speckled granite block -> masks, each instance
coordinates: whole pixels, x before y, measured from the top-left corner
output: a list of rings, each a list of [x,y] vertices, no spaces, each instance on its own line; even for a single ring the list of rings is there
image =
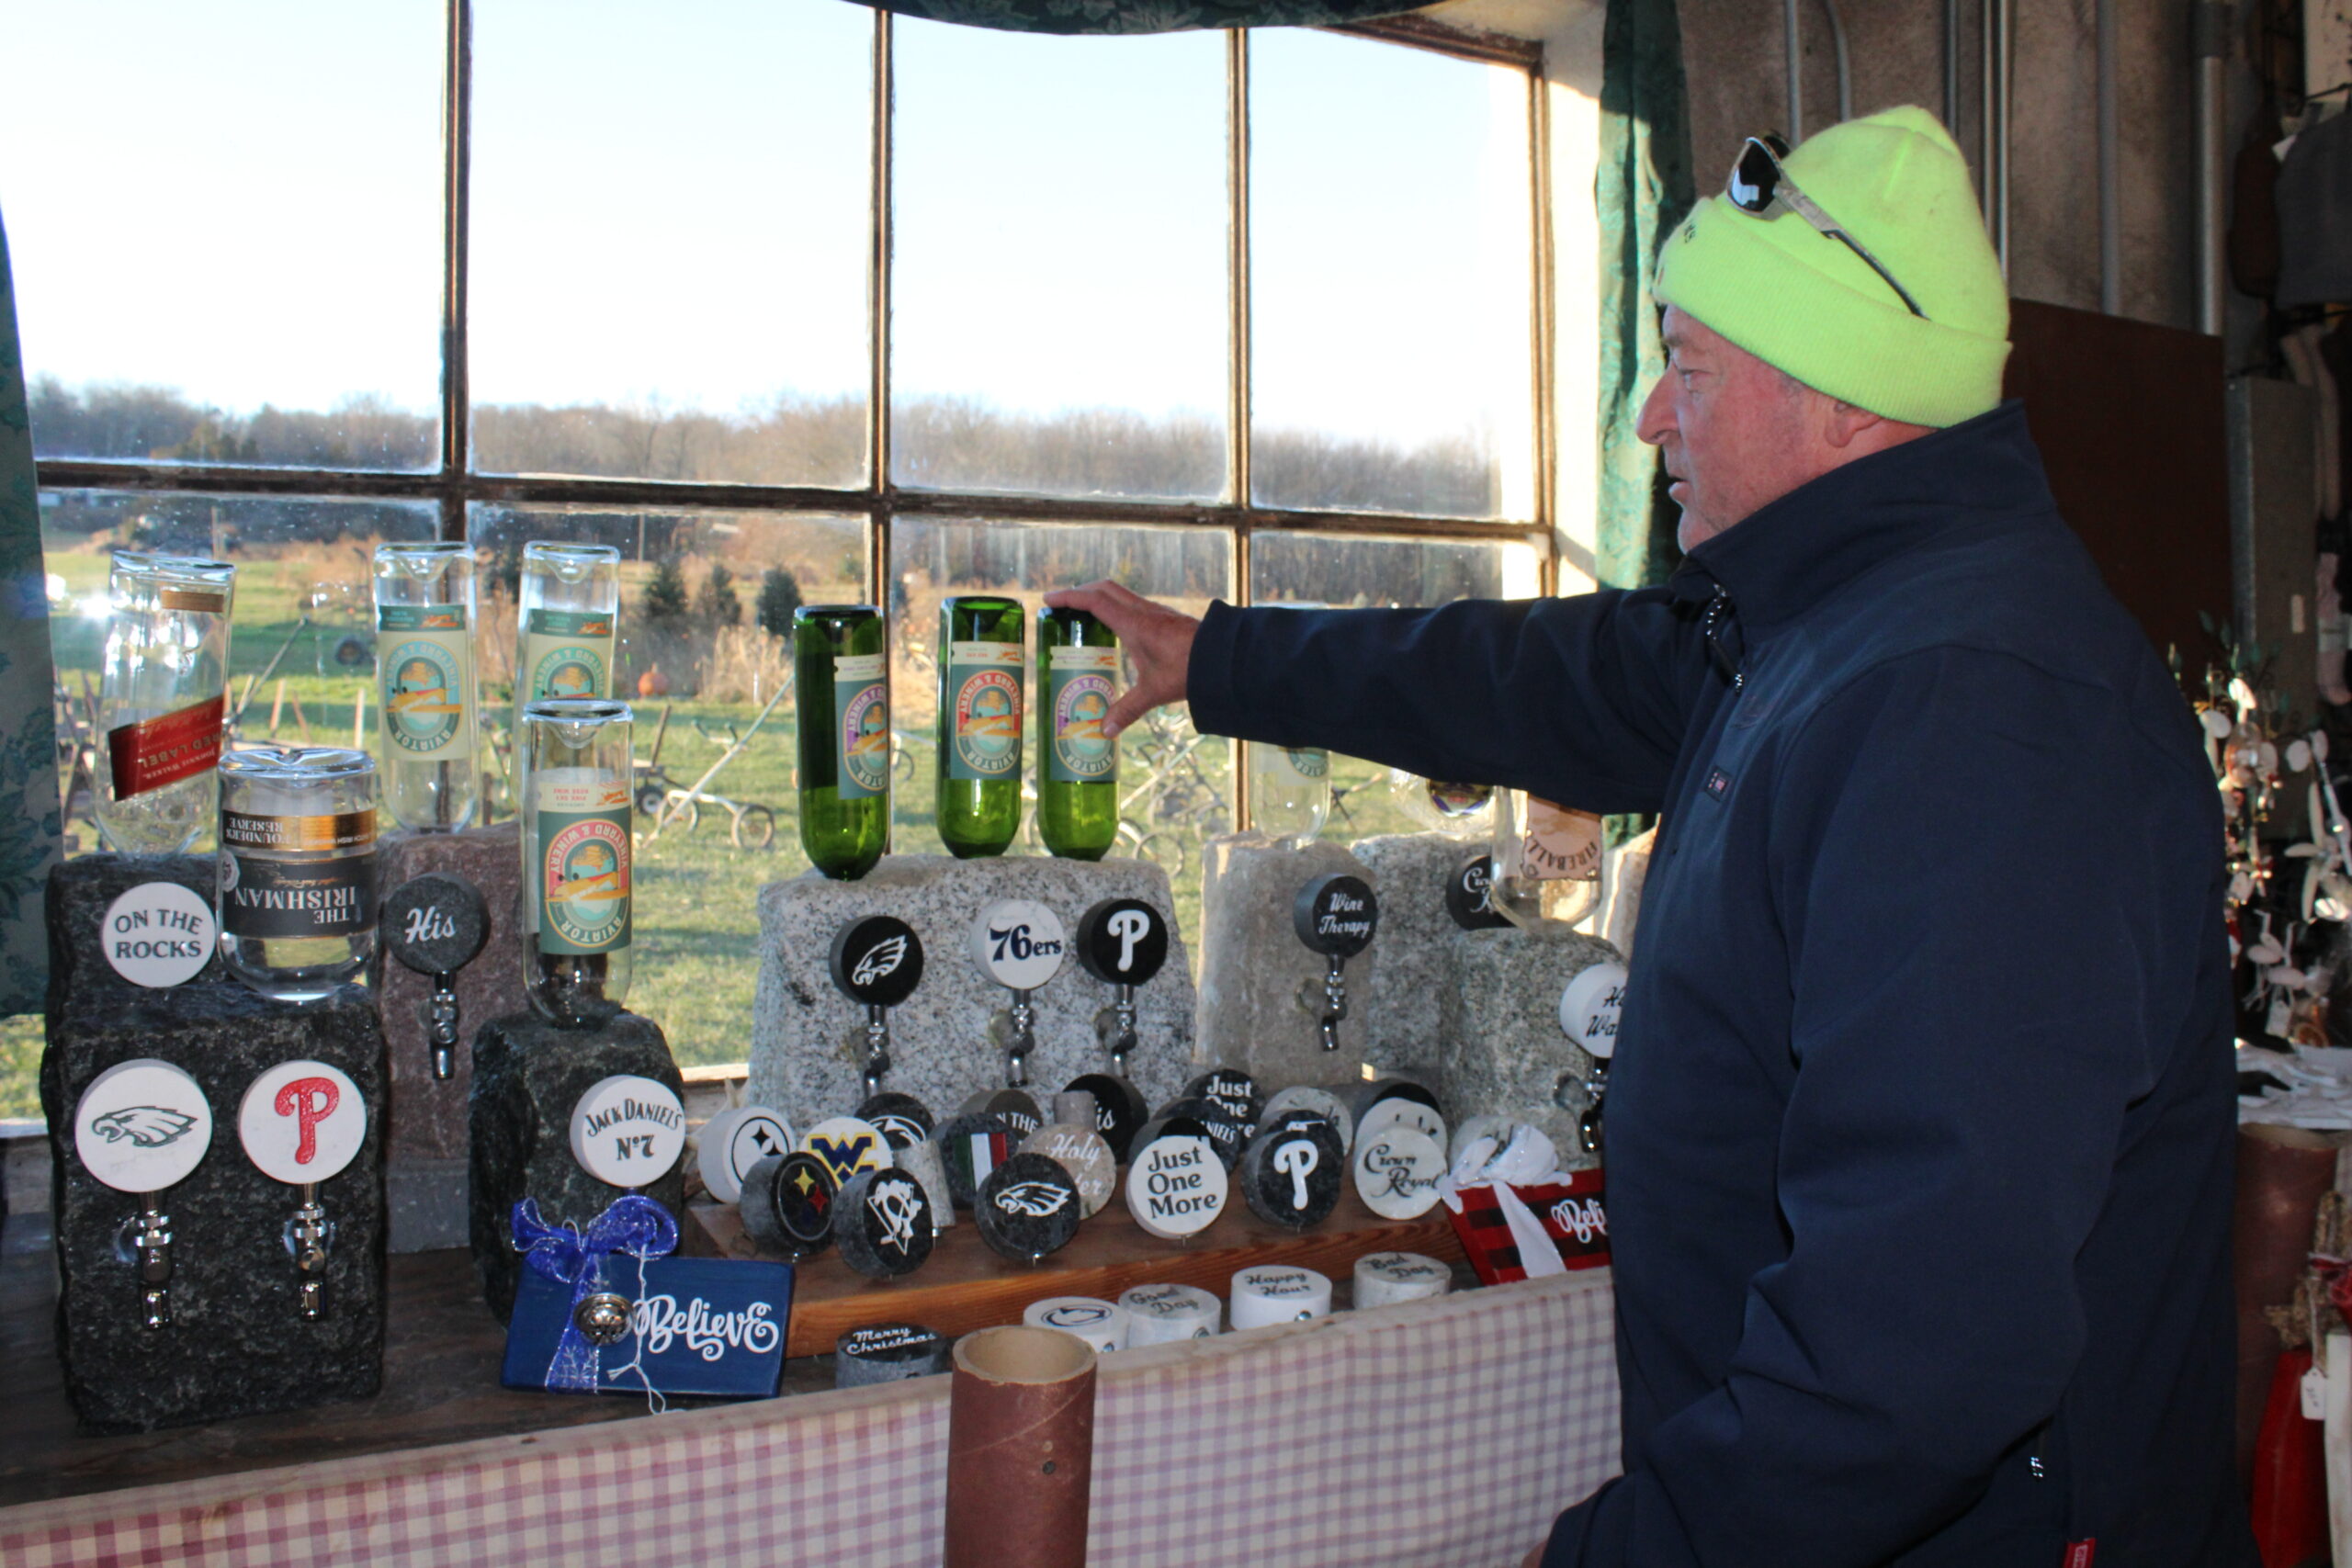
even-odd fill
[[[1594,1164],[1577,1146],[1577,1118],[1587,1105],[1579,1089],[1590,1060],[1563,1034],[1558,1020],[1559,998],[1571,977],[1594,964],[1619,961],[1615,950],[1598,939],[1576,934],[1538,937],[1514,928],[1453,932],[1449,939],[1453,978],[1443,993],[1442,1035],[1444,1044],[1442,1102],[1453,1125],[1480,1113],[1505,1114],[1538,1124],[1557,1145],[1569,1169]],[[1569,1087],[1565,1105],[1560,1095],[1564,1079]]]
[[[308,1324],[298,1315],[298,1277],[282,1235],[300,1190],[266,1177],[243,1153],[236,1128],[243,1093],[259,1074],[288,1059],[322,1060],[346,1073],[374,1108],[384,1102],[383,1045],[371,997],[356,986],[303,1007],[266,999],[234,981],[196,981],[166,991],[83,982],[93,966],[56,953],[40,1089],[51,1136],[55,1254],[60,1276],[58,1343],[69,1400],[89,1431],[119,1434],[370,1397],[380,1384],[385,1307],[382,1119],[373,1116],[360,1154],[319,1192],[336,1231],[326,1276],[328,1316]],[[169,1060],[196,1077],[212,1109],[215,1132],[202,1162],[163,1200],[172,1224],[171,1325],[151,1332],[140,1321],[136,1270],[117,1255],[117,1235],[139,1201],[93,1179],[74,1152],[74,1111],[91,1081],[116,1063],[149,1055]],[[56,876],[73,883],[51,906],[68,911],[106,905],[118,866],[91,866],[92,857],[61,866]],[[52,927],[53,946],[73,946],[76,925]],[[134,880],[155,880],[152,861]]]
[[[1036,856],[957,861],[949,856],[889,856],[858,882],[834,882],[815,873],[766,886],[760,895],[762,964],[754,1003],[748,1098],[783,1111],[802,1129],[821,1116],[849,1113],[863,1099],[864,1014],[833,987],[827,967],[831,942],[843,922],[885,912],[908,921],[923,944],[926,968],[910,1001],[891,1010],[893,1064],[884,1088],[915,1096],[944,1119],[974,1091],[1003,1083],[1004,1055],[988,1032],[990,1016],[1010,1005],[1011,992],[981,976],[966,947],[970,925],[984,907],[1001,898],[1034,898],[1055,910],[1071,941],[1084,911],[1102,899],[1125,896],[1148,900],[1171,919],[1170,951],[1157,978],[1137,989],[1139,1044],[1128,1059],[1132,1077],[1153,1104],[1173,1094],[1188,1076],[1193,1054],[1194,1000],[1189,965],[1165,873],[1145,862],[1119,858],[1092,863]],[[1035,995],[1036,1048],[1027,1060],[1031,1088],[1050,1093],[1082,1073],[1109,1070],[1094,1021],[1113,995],[1068,955],[1060,972]]]
[[[1327,961],[1299,942],[1292,920],[1298,888],[1319,875],[1342,872],[1369,879],[1365,865],[1340,845],[1317,840],[1297,849],[1280,847],[1261,837],[1233,835],[1205,842],[1202,987],[1196,1060],[1203,1066],[1225,1065],[1246,1069],[1268,1089],[1359,1077],[1367,1039],[1365,1013],[1389,940],[1384,896],[1380,927],[1367,951],[1347,962],[1344,973],[1351,1015],[1340,1027],[1340,1049],[1335,1054],[1322,1049],[1316,1011],[1308,1011],[1298,999],[1302,986],[1309,987],[1319,1004]]]
[[[104,914],[115,899],[137,886],[158,881],[176,883],[197,894],[209,907],[215,901],[217,878],[214,857],[207,855],[143,856],[92,852],[62,863],[51,872],[44,894],[50,952],[48,1009],[52,1014],[65,996],[92,1000],[101,998],[133,999],[157,994],[121,978],[104,959],[101,928]],[[227,970],[217,951],[190,985],[227,981]]]
[[[684,1096],[684,1080],[659,1027],[641,1016],[624,1012],[594,1030],[561,1029],[529,1010],[485,1022],[474,1036],[470,1106],[470,1237],[486,1299],[502,1322],[509,1314],[519,1279],[520,1259],[512,1244],[511,1211],[526,1196],[534,1199],[548,1223],[587,1224],[625,1190],[590,1176],[573,1159],[570,1145],[571,1114],[582,1093],[606,1076],[633,1075],[656,1079]],[[684,1160],[643,1191],[684,1219]]]
[[[1363,1059],[1384,1076],[1408,1076],[1442,1092],[1440,1000],[1453,980],[1449,937],[1461,930],[1446,910],[1445,890],[1464,862],[1485,851],[1486,845],[1434,833],[1383,835],[1356,841],[1350,849],[1372,874],[1371,882],[1380,900],[1380,923],[1375,943],[1381,960],[1355,1008],[1363,1023]],[[1355,992],[1351,962],[1350,990]]]

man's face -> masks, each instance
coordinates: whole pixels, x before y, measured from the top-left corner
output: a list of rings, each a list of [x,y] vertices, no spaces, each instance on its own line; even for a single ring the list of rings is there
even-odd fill
[[[1636,429],[1642,441],[1660,446],[1672,482],[1668,493],[1682,507],[1676,539],[1686,552],[1836,465],[1822,450],[1815,401],[1826,401],[1673,306],[1666,308],[1662,326],[1669,365],[1646,399]]]

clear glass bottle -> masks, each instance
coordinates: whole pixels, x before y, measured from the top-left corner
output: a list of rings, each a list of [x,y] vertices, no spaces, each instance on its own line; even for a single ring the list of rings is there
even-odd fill
[[[797,728],[797,806],[801,842],[813,865],[829,878],[850,881],[864,876],[889,849],[892,740],[885,624],[876,605],[804,605],[794,615]]]
[[[376,941],[376,763],[366,752],[353,749],[266,746],[229,752],[219,761],[220,817],[216,910],[224,961],[232,975],[261,994],[294,1003],[319,999],[359,977],[374,954]]]
[[[149,855],[184,853],[215,820],[218,798],[216,770],[223,737],[234,566],[217,560],[147,553],[116,552],[108,580],[111,606],[102,660],[98,725],[107,747],[95,780],[96,821],[105,847],[124,853]]]
[[[524,547],[517,608],[516,707],[545,698],[600,698],[611,695],[619,609],[619,550],[613,547],[531,540]]]
[[[1117,741],[1102,733],[1120,671],[1117,636],[1092,614],[1080,609],[1043,607],[1037,613],[1040,760],[1037,819],[1041,838],[1051,855],[1097,861],[1115,844],[1119,819]]]
[[[520,723],[525,985],[532,1006],[551,1021],[566,1026],[589,1027],[617,1013],[630,986],[633,924],[630,777],[633,716],[628,704],[605,698],[548,698],[525,705]]]
[[[1000,856],[1018,834],[1023,815],[1022,762],[1025,699],[1025,623],[1020,601],[995,595],[961,595],[943,601],[940,624],[935,821],[942,842],[959,860]]]
[[[1537,932],[1566,931],[1588,918],[1601,903],[1603,864],[1601,818],[1597,815],[1567,808],[1519,791],[1498,791],[1490,899],[1493,908],[1523,930]]]
[[[472,547],[460,542],[383,543],[374,551],[374,571],[382,801],[390,817],[402,827],[431,829],[459,829],[472,821],[480,795],[473,640],[478,607]]]
[[[1491,785],[1447,783],[1426,778],[1401,769],[1390,770],[1390,791],[1401,812],[1419,828],[1464,840],[1491,839],[1494,827],[1493,799],[1497,793]]]
[[[1250,809],[1252,827],[1259,832],[1295,848],[1316,839],[1328,819],[1331,801],[1329,752],[1318,748],[1292,748],[1254,741],[1245,743],[1250,777]],[[1316,610],[1327,607],[1319,604],[1301,602],[1272,604],[1266,608]]]

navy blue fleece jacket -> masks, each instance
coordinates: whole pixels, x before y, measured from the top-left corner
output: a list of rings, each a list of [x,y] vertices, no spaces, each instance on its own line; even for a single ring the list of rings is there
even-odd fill
[[[2191,715],[2155,654],[2059,516],[2017,405],[1839,468],[1699,547],[1664,589],[1414,611],[1209,612],[1188,671],[1194,720],[1207,732],[1340,750],[1435,776],[1498,783],[1599,812],[1662,812],[1609,1095],[1608,1156],[1623,1425],[1623,1474],[1559,1519],[1546,1564],[2127,1568],[2251,1562],[2232,1473],[2229,1249],[2234,1111],[2219,807]]]

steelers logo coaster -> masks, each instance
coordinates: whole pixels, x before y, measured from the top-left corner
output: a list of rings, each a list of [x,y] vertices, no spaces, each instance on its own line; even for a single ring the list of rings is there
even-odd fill
[[[761,1160],[746,1176],[741,1210],[746,1231],[766,1247],[803,1258],[822,1250],[831,1238],[837,1190],[828,1165],[815,1154],[797,1151]]]

